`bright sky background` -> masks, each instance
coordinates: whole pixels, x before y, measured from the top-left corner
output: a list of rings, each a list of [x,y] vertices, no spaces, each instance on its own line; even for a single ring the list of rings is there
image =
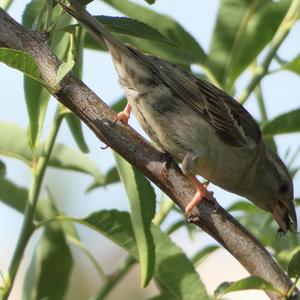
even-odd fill
[[[105,208],[116,208],[127,211],[128,207],[126,196],[122,188],[118,185],[114,185],[105,189],[99,190],[84,195],[85,188],[91,183],[91,178],[77,173],[50,169],[47,173],[44,186],[48,187],[54,196],[58,207],[69,215],[79,217],[85,216],[91,212]],[[214,0],[209,1],[181,0],[174,1],[158,0],[156,4],[151,7],[155,10],[172,16],[182,24],[199,42],[206,51],[208,48],[218,5],[218,1]],[[112,103],[122,95],[112,63],[107,54],[91,51],[85,51],[84,82],[102,98],[108,103]],[[267,103],[268,114],[272,117],[289,110],[300,107],[299,77],[289,72],[282,72],[273,74],[263,81],[263,90]],[[16,123],[25,128],[28,124],[22,85],[22,74],[1,64],[0,63],[2,107],[0,111],[0,121]],[[200,275],[207,285],[211,293],[220,282],[235,280],[245,275],[240,266],[225,251],[221,251],[207,260],[200,268]],[[17,240],[23,216],[0,203],[0,270],[6,271]],[[104,238],[84,228],[79,227],[83,240],[103,265],[106,270],[110,270],[112,264],[120,260],[124,255],[122,251]],[[84,131],[91,152],[90,155],[97,163],[103,171],[107,170],[114,162],[109,150],[100,150],[101,144],[85,126]],[[30,182],[30,175],[26,166],[18,161],[6,159],[9,177],[22,186],[28,186]],[[284,59],[294,58],[300,51],[300,28],[299,23],[279,52]],[[174,237],[175,241],[183,245],[187,253],[191,254],[205,243],[213,241],[205,234],[199,233],[194,241],[190,243],[185,231],[179,231]],[[97,283],[98,277],[86,260],[78,251],[72,250],[79,264],[74,271],[81,276],[85,274],[92,279],[90,285],[86,290],[94,289]],[[299,144],[299,134],[278,138],[280,154],[284,153],[288,147],[295,149]],[[120,13],[99,1],[95,1],[89,8],[92,13],[99,14],[120,16]],[[19,22],[25,5],[30,1],[15,0],[8,13]],[[211,186],[222,206],[229,206],[230,202],[237,197]],[[76,145],[69,133],[68,127],[64,125],[60,131],[58,140],[76,149]],[[20,275],[26,268],[29,259],[32,255],[32,249],[39,236],[35,235],[26,254]],[[45,133],[49,127],[57,102],[53,100],[50,104],[45,127]],[[139,289],[138,267],[135,272],[127,278],[135,281],[132,288],[137,293]],[[267,299],[262,293],[246,294],[242,293],[243,299]],[[251,99],[246,106],[254,116],[259,116],[255,102]],[[300,192],[300,175],[295,178],[295,193],[299,198]],[[248,76],[244,75],[239,82],[238,91],[247,83]],[[237,293],[229,295],[228,299],[241,299],[241,294]],[[17,288],[11,300],[19,299],[19,292]],[[80,299],[78,295],[70,294],[67,299]],[[118,299],[119,295],[117,290],[109,299]],[[71,282],[75,285],[79,279],[73,276]],[[147,297],[153,294],[151,287],[146,292]],[[126,298],[122,293],[122,299],[133,299],[131,294]],[[136,299],[143,299],[141,294],[135,294]],[[139,128],[135,121],[130,120],[134,127]],[[144,0],[134,1],[144,5]],[[86,270],[82,271],[84,265]]]

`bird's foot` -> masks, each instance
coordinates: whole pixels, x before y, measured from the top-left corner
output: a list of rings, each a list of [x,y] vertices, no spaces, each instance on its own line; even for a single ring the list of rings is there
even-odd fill
[[[185,215],[190,221],[192,211],[194,207],[195,207],[203,200],[201,199],[206,199],[213,202],[215,206],[215,210],[218,206],[218,204],[216,200],[213,195],[213,192],[207,190],[207,185],[208,187],[209,182],[205,182],[203,185],[195,176],[192,176],[191,178],[197,190],[196,194],[195,195],[191,201],[188,204],[185,209]]]
[[[131,107],[129,103],[127,101],[127,104],[123,111],[119,112],[117,116],[117,118],[114,123],[118,122],[116,121],[121,121],[123,123],[127,125],[128,123],[128,121],[130,117],[131,111]]]
[[[115,122],[118,121],[120,121],[125,124],[128,124],[128,121],[130,117],[130,114],[127,113],[123,111],[121,112],[119,112],[117,116],[117,118]]]

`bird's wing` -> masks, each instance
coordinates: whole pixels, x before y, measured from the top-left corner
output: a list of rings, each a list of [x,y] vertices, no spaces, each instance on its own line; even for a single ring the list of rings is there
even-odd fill
[[[225,92],[205,81],[197,78],[193,75],[187,72],[178,66],[173,65],[162,59],[151,55],[146,55],[130,47],[128,48],[139,57],[141,55],[140,59],[149,66],[157,77],[172,90],[175,95],[185,102],[201,115],[216,131],[217,135],[225,142],[230,145],[242,147],[252,146],[261,142],[261,133],[258,126],[252,117],[245,108]]]

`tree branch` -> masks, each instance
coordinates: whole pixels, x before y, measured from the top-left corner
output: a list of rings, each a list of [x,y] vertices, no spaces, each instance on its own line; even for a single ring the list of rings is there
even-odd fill
[[[76,114],[95,134],[99,139],[121,155],[137,168],[163,191],[183,210],[192,198],[195,192],[193,184],[181,172],[177,166],[171,165],[166,174],[163,167],[163,156],[138,134],[133,129],[118,122],[114,123],[116,119],[116,114],[92,91],[72,73],[68,74],[61,82],[59,87],[54,91],[54,84],[57,70],[60,63],[39,33],[29,31],[15,21],[4,11],[0,9],[0,42],[8,47],[24,51],[32,55],[39,66],[40,75],[49,91],[63,104]],[[208,201],[202,201],[195,214],[197,218],[192,222],[204,230],[227,249],[251,274],[259,276],[272,283],[274,287],[283,293],[287,293],[292,283],[261,244],[229,214],[222,208],[214,209],[214,204]],[[269,293],[269,298],[274,299],[280,299],[278,295]]]

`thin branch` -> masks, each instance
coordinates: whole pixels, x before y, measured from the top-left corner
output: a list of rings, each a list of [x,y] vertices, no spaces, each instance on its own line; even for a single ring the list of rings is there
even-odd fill
[[[131,268],[136,262],[136,259],[129,255],[125,257],[125,258],[118,266],[117,268],[112,275],[110,275],[107,281],[100,288],[96,293],[90,300],[103,300],[111,291],[115,286],[128,272]]]
[[[130,127],[119,123],[115,123],[116,115],[100,98],[71,72],[64,78],[54,93],[53,89],[57,70],[60,63],[45,42],[41,40],[38,33],[30,32],[12,19],[2,10],[0,10],[0,41],[8,47],[25,51],[33,56],[40,68],[40,75],[46,86],[57,99],[82,119],[100,140],[117,152],[137,168],[164,192],[183,210],[195,194],[194,185],[183,175],[178,167],[173,163],[166,172],[163,166],[164,159],[161,153],[156,150]],[[216,210],[213,204],[209,201],[203,201],[199,206],[193,222],[204,230],[227,249],[251,274],[259,276],[272,283],[275,288],[283,293],[287,293],[292,285],[291,281],[274,261],[271,256],[255,237],[244,228],[229,214],[221,207]],[[277,294],[269,294],[271,299],[279,299]]]
[[[170,211],[171,211],[174,206],[174,202],[169,199],[165,199],[161,204],[159,212],[156,214],[153,220],[153,223],[159,226],[160,225],[161,225],[168,215]]]
[[[264,98],[262,92],[261,84],[259,83],[255,89],[255,92],[258,106],[260,115],[260,118],[261,122],[265,122],[268,118],[268,117],[265,104]]]

